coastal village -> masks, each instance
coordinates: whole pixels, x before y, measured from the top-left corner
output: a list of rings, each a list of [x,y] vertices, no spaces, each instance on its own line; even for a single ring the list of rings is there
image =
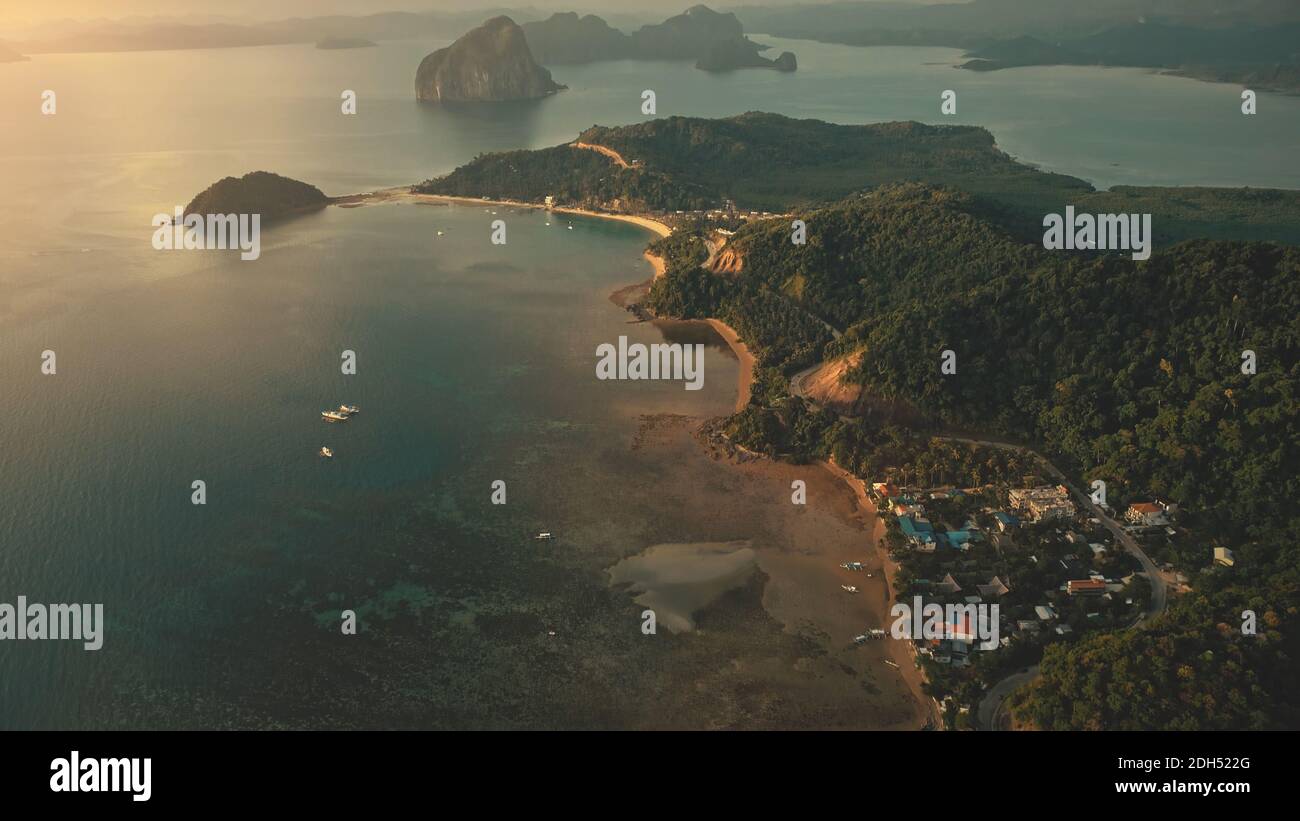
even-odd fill
[[[997,647],[981,649],[970,620],[946,623],[943,638],[912,637],[916,662],[926,675],[926,688],[939,702],[948,729],[975,729],[974,710],[988,687],[1008,674],[1037,663],[1046,644],[1071,641],[1092,629],[1119,629],[1138,622],[1151,601],[1152,587],[1137,559],[1128,553],[1099,519],[1076,505],[1068,488],[1031,475],[1018,487],[991,484],[976,488],[903,488],[889,481],[871,483],[871,497],[886,528],[882,544],[897,567],[893,591],[896,601],[920,600],[942,606],[998,605]],[[1177,536],[1177,505],[1156,501],[1132,503],[1122,511],[1125,532],[1154,547]],[[1176,592],[1186,589],[1186,578],[1166,564],[1161,567],[1162,579]],[[1227,548],[1214,548],[1213,564],[1231,568],[1234,558]]]

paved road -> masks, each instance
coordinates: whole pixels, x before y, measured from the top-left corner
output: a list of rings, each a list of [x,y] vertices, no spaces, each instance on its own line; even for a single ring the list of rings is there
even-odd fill
[[[800,371],[792,376],[789,381],[789,391],[792,396],[807,399],[803,387],[803,380],[812,373],[822,366],[823,363],[818,363]],[[842,416],[840,418],[848,418]]]
[[[1013,691],[1019,687],[1030,682],[1039,675],[1039,668],[1037,664],[1022,672],[1013,674],[996,683],[979,703],[977,713],[980,730],[997,729],[998,719],[1002,711],[1002,707],[1007,696]]]

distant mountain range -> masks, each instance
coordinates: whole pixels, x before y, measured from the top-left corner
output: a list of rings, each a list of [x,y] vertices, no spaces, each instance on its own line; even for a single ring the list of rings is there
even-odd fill
[[[1249,81],[1257,87],[1300,92],[1300,22],[1266,27],[1235,26],[1230,28],[1204,29],[1155,23],[1141,23],[1112,28],[1089,36],[1050,43],[1028,35],[996,42],[971,52],[972,59],[961,67],[983,71],[1030,65],[1096,65],[1165,68],[1199,78],[1235,82]]]
[[[970,2],[919,6],[895,3],[840,3],[821,6],[739,9],[754,29],[778,36],[862,46],[891,45],[941,46],[968,49],[972,59],[962,67],[975,70],[1054,64],[1128,66],[1164,69],[1202,79],[1248,83],[1255,87],[1300,93],[1300,3],[1293,0],[1119,0],[974,0]]]
[[[1073,37],[1144,21],[1203,28],[1240,26],[1266,26],[1300,22],[1300,3],[1290,0],[1079,0],[973,0],[962,2],[923,5],[897,2],[840,2],[800,6],[775,4],[737,7],[733,9],[754,32],[832,42],[881,41],[894,37],[907,40],[916,32],[953,37],[996,39],[1028,34],[1050,38]]]
[[[20,54],[178,50],[312,43],[323,49],[361,47],[375,41],[424,37],[446,39],[466,33],[486,19],[504,15],[521,22],[535,61],[543,65],[568,65],[618,59],[693,60],[704,70],[719,71],[758,66],[792,72],[798,65],[793,53],[769,60],[760,53],[767,48],[746,38],[738,16],[697,5],[660,23],[644,25],[629,34],[614,27],[601,17],[570,12],[555,14],[545,20],[535,20],[536,9],[495,9],[421,13],[391,12],[359,16],[325,16],[246,24],[211,22],[192,24],[172,19],[99,20],[81,23],[70,21],[29,31],[25,37],[11,38],[13,52],[0,43],[0,62],[22,58]]]
[[[201,49],[318,42],[330,38],[361,38],[374,41],[426,37],[447,39],[462,34],[488,18],[503,13],[507,9],[479,9],[462,11],[417,13],[407,12],[390,12],[360,16],[338,15],[289,19],[250,24],[210,23],[189,24],[177,19],[98,20],[85,22],[67,22],[35,29],[22,36],[8,36],[9,45],[25,54]],[[519,19],[531,19],[536,14],[514,12]]]

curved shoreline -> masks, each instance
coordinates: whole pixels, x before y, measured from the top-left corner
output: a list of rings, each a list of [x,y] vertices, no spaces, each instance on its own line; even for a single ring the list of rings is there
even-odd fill
[[[374,203],[401,201],[482,206],[498,206],[540,209],[580,216],[614,220],[639,226],[660,237],[670,236],[673,229],[663,222],[647,217],[601,212],[575,208],[555,207],[520,201],[414,194],[404,187],[333,199],[331,204],[353,207]],[[897,567],[881,544],[884,526],[867,494],[864,482],[832,462],[819,462],[821,467],[848,487],[856,498],[857,508],[874,522],[871,535],[871,543],[881,552],[887,601],[892,599],[893,580]],[[736,412],[743,410],[750,402],[755,373],[756,359],[735,329],[717,317],[703,319],[728,345],[738,359]],[[915,655],[895,642],[891,642],[887,652],[923,716],[940,727],[937,704],[922,689],[926,676],[915,664]],[[653,267],[654,275],[648,282],[625,286],[614,293],[615,297],[640,287],[647,287],[666,274],[666,259],[645,249],[642,257]],[[887,608],[882,607],[876,616],[880,623],[887,624]],[[615,304],[622,304],[617,298]]]
[[[613,220],[640,226],[661,237],[668,237],[673,230],[664,223],[649,217],[596,211],[562,206],[548,206],[538,203],[504,199],[491,199],[414,193],[406,186],[332,198],[329,204],[347,207],[353,207],[370,203],[407,201],[412,202],[453,203],[477,205],[515,207],[545,210],[561,213]]]
[[[735,412],[740,412],[748,406],[751,396],[756,360],[736,331],[720,319],[709,318],[705,320],[727,343],[739,360],[737,392]]]
[[[357,207],[368,203],[393,202],[401,201],[515,207],[549,210],[553,212],[618,221],[639,226],[662,238],[671,235],[673,229],[661,221],[643,216],[619,214],[567,207],[553,206],[521,201],[474,198],[412,193],[408,188],[403,187],[333,198],[330,204],[348,207]],[[735,411],[740,412],[750,403],[756,360],[736,331],[720,319],[710,318],[705,320],[727,343],[739,361]],[[642,255],[654,270],[653,282],[666,274],[666,264],[663,258],[646,250]]]

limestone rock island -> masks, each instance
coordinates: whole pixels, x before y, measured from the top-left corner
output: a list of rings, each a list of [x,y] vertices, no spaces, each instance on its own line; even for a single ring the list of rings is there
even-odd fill
[[[521,28],[510,17],[498,16],[469,32],[448,47],[429,54],[420,64],[416,78],[416,95],[418,100],[428,102],[493,102],[535,99],[551,95],[566,87],[554,82],[549,71],[536,63]]]

